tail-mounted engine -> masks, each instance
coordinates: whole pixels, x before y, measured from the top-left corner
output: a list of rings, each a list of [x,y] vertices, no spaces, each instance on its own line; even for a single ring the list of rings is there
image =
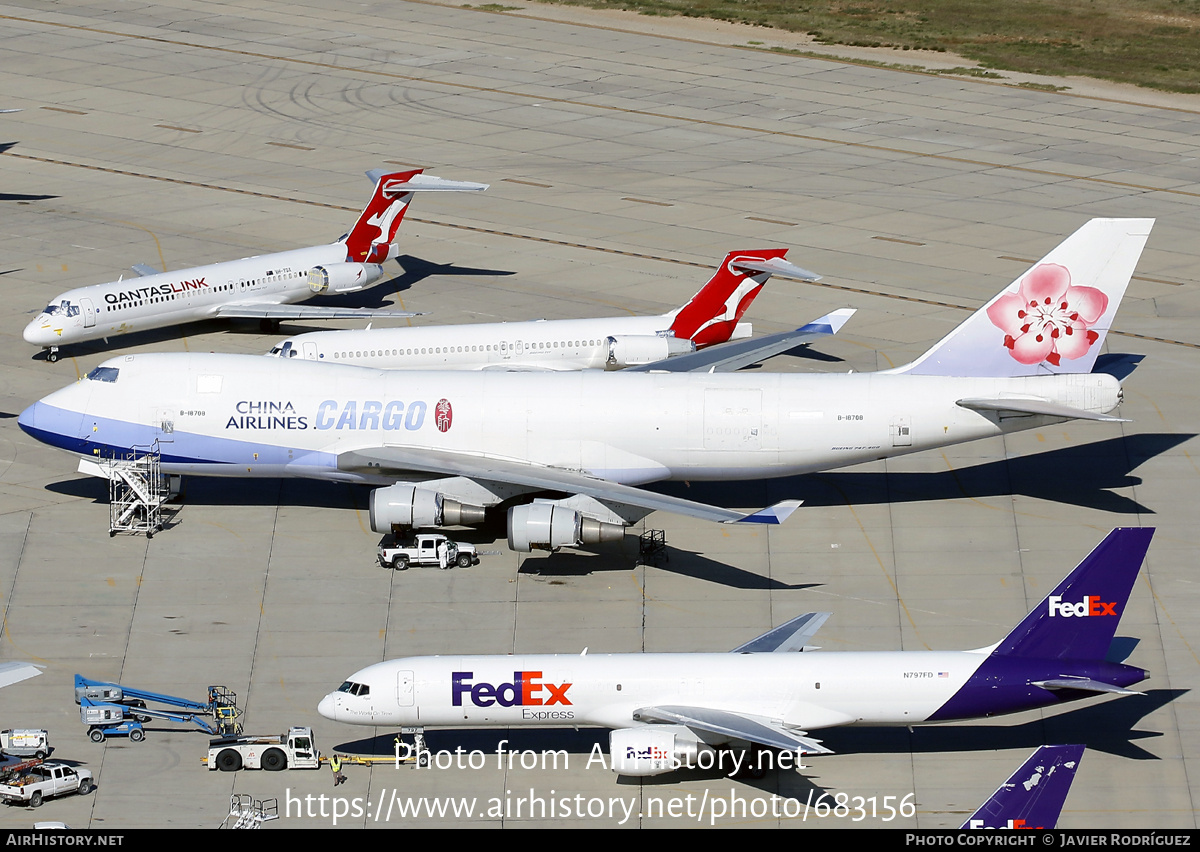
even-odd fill
[[[532,504],[511,507],[508,513],[508,541],[510,549],[521,552],[529,552],[534,549],[555,550],[561,547],[623,540],[625,527],[617,524],[606,523],[583,515],[571,509],[548,502],[536,502]]]
[[[625,335],[606,337],[607,352],[605,369],[614,370],[661,361],[672,356],[695,351],[695,345],[691,340],[676,338],[672,336],[642,335]]]
[[[393,532],[398,528],[420,528],[478,524],[484,521],[485,511],[483,507],[467,505],[443,496],[438,492],[409,485],[399,484],[376,489],[371,492],[369,499],[369,512],[371,528],[376,532],[383,533]]]
[[[308,271],[308,288],[316,294],[352,292],[361,289],[383,277],[383,267],[378,264],[367,264],[352,262],[342,262],[316,266]]]

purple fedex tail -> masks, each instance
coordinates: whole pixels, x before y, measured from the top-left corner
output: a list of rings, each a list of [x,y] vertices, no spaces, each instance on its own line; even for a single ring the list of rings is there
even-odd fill
[[[1092,219],[917,360],[890,372],[937,376],[1010,377],[1091,372],[1154,222],[1150,219]]]
[[[1041,746],[963,825],[961,829],[1051,829],[1055,827],[1085,747],[1081,745]]]
[[[995,646],[979,651],[988,655],[959,691],[928,718],[928,722],[996,715],[1055,704],[1097,693],[1138,694],[1128,688],[1146,678],[1145,670],[1105,659],[1153,534],[1153,528],[1119,528],[1112,531],[1013,631]]]
[[[994,648],[993,654],[1044,658],[1083,660],[1104,660],[1153,534],[1153,528],[1119,528],[1113,530],[1046,599]]]

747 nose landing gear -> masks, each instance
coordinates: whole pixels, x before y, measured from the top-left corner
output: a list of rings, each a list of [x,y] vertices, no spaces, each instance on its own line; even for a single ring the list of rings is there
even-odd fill
[[[51,363],[56,363],[59,359],[59,347],[55,346],[49,348],[47,352],[46,360]]]

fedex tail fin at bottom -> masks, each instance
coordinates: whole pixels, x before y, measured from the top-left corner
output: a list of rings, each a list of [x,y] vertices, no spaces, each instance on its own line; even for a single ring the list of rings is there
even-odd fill
[[[728,254],[714,275],[692,299],[672,315],[671,330],[677,339],[690,340],[699,348],[727,341],[732,337],[738,322],[773,273],[810,282],[819,280],[820,276],[795,266],[784,259],[788,249],[769,249],[757,251],[735,251]]]
[[[1151,219],[1092,219],[914,362],[890,372],[918,375],[973,377],[1014,377],[1066,373],[1088,373],[1092,370],[1155,220]]]
[[[485,184],[447,180],[429,175],[424,175],[420,169],[389,173],[381,169],[373,169],[365,174],[376,184],[371,199],[354,226],[344,239],[347,249],[347,262],[380,263],[388,259],[390,247],[414,193],[420,191],[483,191],[489,187]]]
[[[1041,746],[963,825],[961,829],[1051,829],[1055,827],[1085,747],[1081,745]]]

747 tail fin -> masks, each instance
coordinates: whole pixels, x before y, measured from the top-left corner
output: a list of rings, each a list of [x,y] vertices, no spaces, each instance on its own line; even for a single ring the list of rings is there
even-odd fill
[[[940,376],[1012,377],[1062,373],[1091,373],[1154,222],[1154,219],[1092,219],[917,360],[890,372]]]
[[[345,239],[347,250],[346,261],[361,263],[380,263],[388,259],[391,245],[414,192],[421,191],[482,191],[489,187],[485,184],[447,180],[429,175],[423,175],[421,169],[389,173],[381,169],[372,169],[365,174],[376,184],[372,198]]]

